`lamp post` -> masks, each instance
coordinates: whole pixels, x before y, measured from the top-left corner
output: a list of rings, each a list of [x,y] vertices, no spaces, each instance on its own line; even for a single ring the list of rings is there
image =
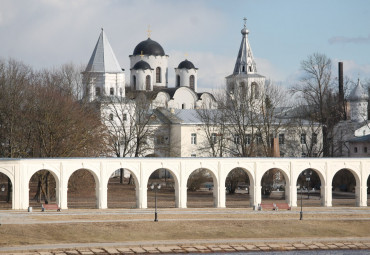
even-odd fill
[[[300,220],[304,219],[303,218],[303,207],[302,205],[303,203],[302,199],[303,195],[302,196],[303,191],[302,193],[303,185],[301,185],[301,205],[300,216]]]
[[[155,183],[151,184],[151,189],[155,191],[155,217],[154,221],[156,222],[158,221],[157,214],[157,189],[158,191],[161,187],[161,186],[159,183],[158,185]]]
[[[305,170],[304,174],[306,178],[307,184],[308,198],[309,200],[309,188],[310,178],[312,174],[312,171],[310,170]]]

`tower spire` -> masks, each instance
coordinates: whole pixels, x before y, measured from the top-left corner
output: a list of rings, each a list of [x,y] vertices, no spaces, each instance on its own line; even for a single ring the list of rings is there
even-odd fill
[[[242,30],[241,31],[242,36],[242,40],[237,58],[234,69],[234,74],[239,74],[243,73],[247,74],[252,73],[257,73],[257,70],[250,44],[249,43],[247,36],[249,33],[248,28],[247,30],[246,24],[247,18],[245,17],[243,18],[244,22],[244,26]]]

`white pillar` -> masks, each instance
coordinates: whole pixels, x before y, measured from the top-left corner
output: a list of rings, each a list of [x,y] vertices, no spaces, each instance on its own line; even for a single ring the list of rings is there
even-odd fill
[[[290,189],[290,194],[291,202],[290,206],[293,207],[297,207],[297,188],[296,183],[291,182]]]
[[[135,189],[136,191],[137,207],[141,209],[146,209],[147,207],[147,188],[146,186],[144,187],[140,187]]]
[[[187,208],[187,186],[185,185],[181,185],[179,188],[179,192],[178,197],[179,195],[179,201],[178,208]]]
[[[367,182],[362,181],[361,186],[356,186],[355,190],[356,202],[356,206],[363,207],[367,207]]]
[[[254,196],[255,192],[254,185],[251,181],[251,178],[250,180],[250,184],[248,190],[250,202],[250,206],[253,207],[253,206],[257,207],[258,205],[259,204],[254,201],[256,201]]]
[[[254,205],[257,206],[259,205],[257,204],[261,204],[262,201],[261,196],[262,186],[258,184],[257,183],[254,187],[254,192],[253,190],[254,194],[253,193],[254,197]]]
[[[60,165],[60,175],[59,194],[59,207],[62,209],[68,209],[67,196],[68,198],[68,179],[66,179],[66,172],[63,167],[62,162]]]
[[[332,206],[332,185],[326,185],[325,187],[321,186],[321,189],[324,189],[323,196],[323,206],[330,207]]]
[[[226,194],[225,194],[226,192],[225,183],[219,183],[217,190],[218,190],[218,202],[216,207],[219,208],[225,208],[226,206]]]

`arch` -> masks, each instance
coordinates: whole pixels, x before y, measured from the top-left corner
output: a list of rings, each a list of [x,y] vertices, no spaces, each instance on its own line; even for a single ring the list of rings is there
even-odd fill
[[[137,76],[133,75],[133,90],[137,90],[137,86],[136,88],[137,84],[136,77]]]
[[[103,185],[103,187],[107,188],[107,208],[139,208],[139,184],[137,176],[134,172],[127,168],[119,168],[121,169],[108,170],[108,177],[106,181]]]
[[[195,76],[194,75],[190,75],[189,80],[189,84],[190,88],[194,90],[195,88]]]
[[[150,169],[148,172],[148,177],[143,184],[144,187],[146,187],[151,184],[149,182],[151,175],[157,171],[162,169],[169,172],[174,181],[175,199],[175,207],[179,208],[179,178],[180,178],[177,173],[169,168],[165,167],[161,167],[161,168]],[[150,190],[150,188],[147,189]]]
[[[87,168],[80,168],[72,171],[67,179],[67,202],[68,208],[99,208],[99,195],[100,182],[99,178],[96,173],[92,170]],[[79,182],[82,180],[77,181],[79,185],[76,183],[70,183],[75,180],[70,178],[76,178],[76,179],[80,178],[84,180],[85,188]],[[92,186],[92,180],[95,182],[95,190],[91,186]],[[84,193],[78,192],[78,190],[83,188]],[[79,197],[83,197],[83,200],[79,200]],[[93,201],[95,198],[95,207]],[[90,193],[94,193],[95,192],[95,196]],[[70,197],[73,193],[74,197]],[[91,179],[92,175],[93,179]],[[90,173],[88,174],[85,173]]]
[[[301,169],[295,181],[297,189],[296,190],[297,194],[296,198],[297,198],[297,204],[298,206],[301,202],[304,207],[311,206],[325,206],[325,191],[326,181],[324,175],[318,169],[312,168]],[[307,172],[310,179],[308,181],[305,173]]]
[[[359,196],[360,190],[360,178],[357,173],[353,169],[347,168],[341,168],[343,169],[338,169],[332,172],[331,185],[332,183],[332,206],[354,206],[359,204],[360,194]]]
[[[147,200],[148,207],[154,207],[155,192],[152,192],[151,188],[151,184],[161,184],[161,188],[157,192],[157,207],[167,208],[174,207],[179,207],[178,205],[179,185],[178,178],[174,172],[170,169],[166,168],[158,168],[151,173],[149,177],[147,182],[148,190]]]
[[[9,209],[13,209],[14,202],[13,183],[11,179],[5,172],[4,170],[3,172],[1,167],[0,170],[0,210]]]
[[[161,83],[161,69],[162,68],[158,67],[156,69],[156,83]]]
[[[176,87],[180,87],[180,75],[176,75]]]
[[[226,207],[246,207],[253,206],[254,183],[254,179],[251,173],[248,169],[241,167],[234,167],[225,173],[226,178],[225,179],[225,185],[227,194],[226,195],[226,202],[225,200]],[[229,188],[228,187],[228,181],[230,185],[237,185],[234,197],[235,196],[238,197],[233,199],[233,203],[228,203],[228,200],[232,199],[232,196]],[[233,177],[230,176],[233,172],[242,170],[248,178],[248,184],[247,182],[240,179],[244,176],[241,176],[237,173],[237,175]],[[247,203],[249,198],[249,204]],[[231,183],[234,182],[234,184]]]
[[[42,203],[55,203],[59,205],[59,180],[57,175],[52,171],[48,169],[41,169],[34,172],[28,181],[29,193],[28,197],[29,201],[29,205],[33,207],[40,208]],[[50,178],[50,173],[51,175],[54,178]]]
[[[113,96],[114,94],[114,88],[111,87],[110,90],[110,95]]]
[[[218,207],[218,199],[219,195],[218,192],[219,182],[217,178],[217,174],[209,168],[203,167],[192,170],[186,177],[187,189],[187,207],[210,207],[210,204],[207,205],[207,198],[211,193],[213,197],[213,202],[212,207]],[[192,175],[199,175],[194,178],[200,185],[193,187],[190,186],[191,179]],[[198,193],[198,194],[195,193],[198,188],[202,190],[203,194]],[[208,173],[212,179],[213,185],[208,182],[209,178]],[[189,204],[189,197],[193,201],[195,196],[197,202],[195,203],[191,200]],[[207,174],[202,174],[202,171],[206,171]]]
[[[147,75],[146,78],[146,84],[145,82],[146,86],[146,90],[151,90],[151,79],[150,75]]]
[[[288,204],[292,204],[290,202],[290,180],[289,175],[286,171],[281,168],[275,168],[273,167],[262,171],[261,180],[260,180],[262,200],[264,199],[262,198],[269,199],[270,201],[281,200],[285,200]],[[284,182],[282,182],[281,177],[276,177],[280,174],[277,173],[282,173],[284,178]],[[272,176],[267,176],[268,172],[272,171],[270,170],[274,170],[276,171],[272,173]],[[263,183],[265,177],[271,179],[269,180],[265,183]]]

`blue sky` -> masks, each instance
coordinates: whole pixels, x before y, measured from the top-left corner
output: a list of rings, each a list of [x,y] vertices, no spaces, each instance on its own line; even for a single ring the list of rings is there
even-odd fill
[[[345,74],[355,81],[359,75],[362,80],[370,79],[370,1],[364,0],[346,1],[342,0],[280,1],[268,0],[250,1],[195,0],[185,1],[163,0],[106,0],[102,1],[96,0],[61,1],[57,0],[0,0],[0,28],[1,38],[0,57],[5,58],[11,57],[20,60],[37,68],[57,67],[62,64],[71,62],[86,65],[98,38],[102,26],[121,65],[126,71],[126,77],[129,77],[129,56],[139,42],[147,38],[146,30],[150,24],[152,32],[151,38],[161,44],[165,51],[169,56],[169,86],[174,86],[174,68],[187,56],[199,69],[199,89],[221,88],[224,84],[224,78],[232,72],[240,43],[244,17],[247,17],[247,27],[250,31],[249,38],[259,73],[282,85],[289,86],[295,83],[299,77],[300,62],[316,51],[325,54],[333,60],[333,73],[337,76],[337,61],[343,61]]]

